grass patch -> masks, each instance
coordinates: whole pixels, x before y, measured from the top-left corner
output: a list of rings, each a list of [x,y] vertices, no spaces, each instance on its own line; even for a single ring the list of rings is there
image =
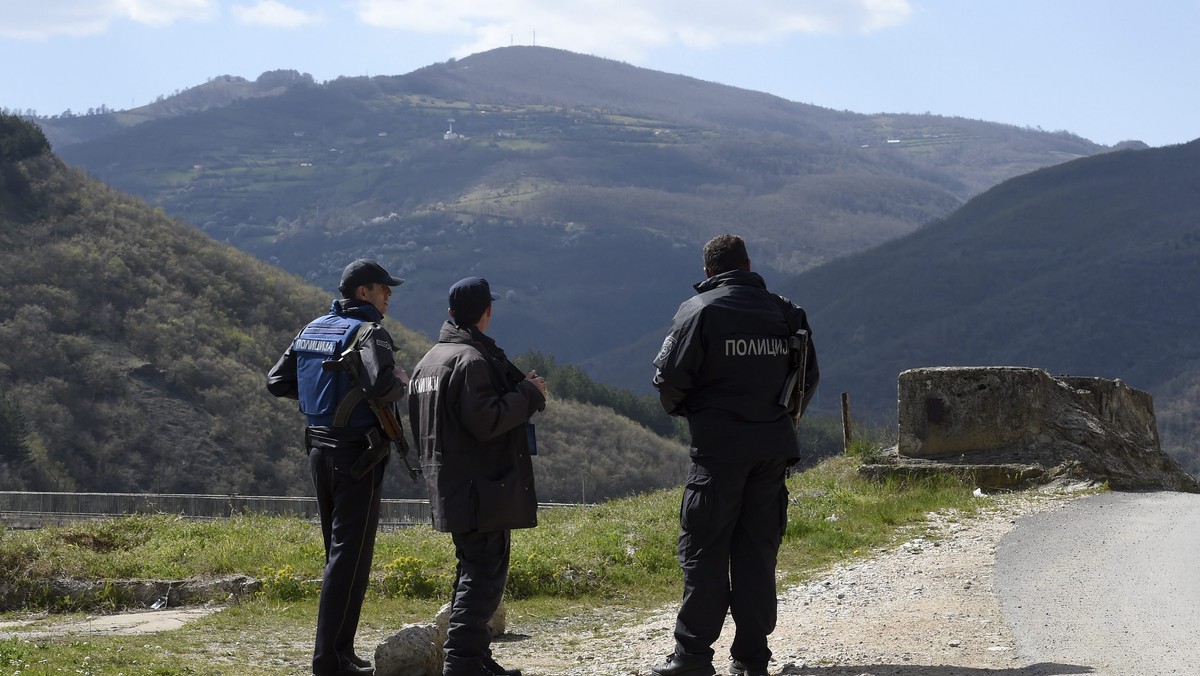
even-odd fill
[[[262,594],[181,629],[150,636],[0,640],[0,671],[28,673],[71,673],[242,674],[247,664],[263,665],[256,673],[297,673],[305,669],[311,650],[311,636],[323,553],[318,526],[293,518],[246,515],[213,522],[193,522],[169,516],[138,516],[31,531],[5,531],[0,542],[0,585],[38,577],[177,579],[242,573],[264,581]],[[511,621],[534,622],[578,614],[580,607],[610,607],[636,614],[678,601],[682,582],[675,555],[680,491],[667,490],[589,507],[543,509],[538,528],[515,531],[507,597]],[[838,457],[789,479],[789,520],[778,564],[787,585],[806,580],[830,565],[896,542],[905,528],[922,523],[931,511],[973,512],[972,488],[953,478],[876,482],[858,477],[856,457]],[[372,646],[406,622],[428,621],[449,595],[455,565],[450,537],[424,526],[379,534],[373,578],[364,614],[359,643]]]

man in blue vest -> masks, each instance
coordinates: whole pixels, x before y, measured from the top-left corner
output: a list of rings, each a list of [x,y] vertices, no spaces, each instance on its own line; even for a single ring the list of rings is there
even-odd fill
[[[275,396],[297,399],[307,419],[305,442],[319,510],[326,557],[318,610],[313,666],[315,676],[375,673],[369,662],[355,654],[354,641],[369,577],[380,510],[380,493],[388,452],[387,438],[383,438],[371,404],[390,406],[406,394],[407,374],[395,365],[392,336],[381,326],[394,287],[402,283],[374,260],[358,259],[344,269],[339,286],[342,297],[334,300],[328,313],[306,325],[268,374],[268,390]]]

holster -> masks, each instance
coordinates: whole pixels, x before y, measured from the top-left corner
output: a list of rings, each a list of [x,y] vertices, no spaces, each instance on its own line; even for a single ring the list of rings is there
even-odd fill
[[[356,480],[360,480],[378,464],[388,457],[389,449],[389,442],[382,435],[378,429],[373,427],[367,434],[367,438],[369,445],[368,449],[361,453],[349,470],[351,477]]]

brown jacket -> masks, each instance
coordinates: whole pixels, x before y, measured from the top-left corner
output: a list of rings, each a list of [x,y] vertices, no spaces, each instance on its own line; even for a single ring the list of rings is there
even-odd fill
[[[506,375],[507,359],[493,341],[475,328],[460,328],[448,320],[440,331],[439,340],[414,368],[409,387],[409,408],[410,422],[428,488],[434,529],[445,532],[493,531],[537,526],[537,505],[529,446],[529,419],[546,403],[536,385],[525,380],[515,382]]]

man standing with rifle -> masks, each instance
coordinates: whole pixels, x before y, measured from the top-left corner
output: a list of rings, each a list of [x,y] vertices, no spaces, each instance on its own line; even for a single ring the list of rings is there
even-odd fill
[[[312,672],[318,676],[375,673],[368,661],[355,655],[354,640],[369,578],[380,511],[381,487],[389,449],[394,437],[402,453],[408,449],[391,407],[406,394],[407,374],[395,364],[392,338],[380,323],[387,311],[393,287],[402,284],[374,260],[358,259],[344,269],[339,286],[342,297],[333,301],[329,313],[306,325],[268,374],[268,389],[274,396],[298,399],[300,410],[307,418],[305,442],[320,515],[326,560],[320,594]]]
[[[545,406],[546,382],[533,371],[523,375],[485,332],[491,324],[493,300],[497,300],[485,278],[469,277],[454,284],[449,291],[450,319],[443,324],[437,342],[414,369],[409,396],[410,421],[426,479],[434,529],[450,533],[456,550],[457,568],[444,653],[444,676],[521,675],[519,670],[500,667],[491,655],[489,621],[501,602],[509,568],[511,529],[536,527],[538,510],[530,455],[537,451],[530,418]]]
[[[720,633],[728,611],[737,626],[731,648],[730,673],[736,676],[766,676],[771,653],[767,639],[776,624],[775,567],[785,527],[788,495],[784,477],[800,455],[794,427],[813,395],[819,375],[805,310],[768,291],[762,277],[752,271],[743,239],[734,235],[721,235],[710,240],[703,249],[705,280],[693,286],[698,293],[679,305],[669,333],[653,363],[657,370],[653,381],[664,409],[671,415],[686,416],[691,438],[691,464],[682,498],[678,555],[683,572],[684,592],[675,627],[675,648],[664,663],[651,669],[656,676],[713,676],[713,645]]]

